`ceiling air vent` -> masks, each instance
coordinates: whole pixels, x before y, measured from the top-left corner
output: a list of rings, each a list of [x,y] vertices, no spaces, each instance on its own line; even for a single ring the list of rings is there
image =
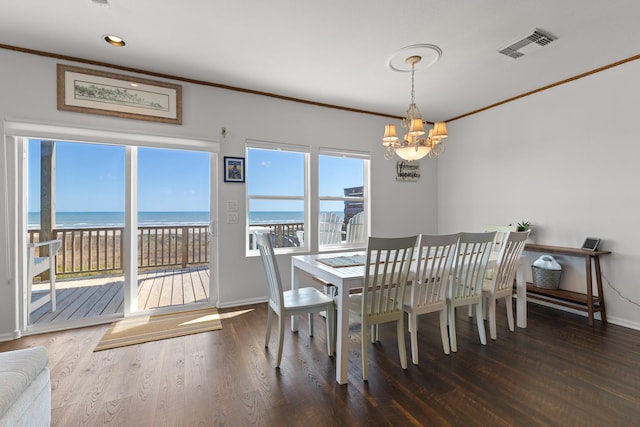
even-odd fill
[[[547,32],[536,28],[533,32],[526,35],[520,39],[512,43],[506,47],[497,51],[500,53],[515,59],[547,45],[551,43],[552,41],[557,40],[557,37]]]

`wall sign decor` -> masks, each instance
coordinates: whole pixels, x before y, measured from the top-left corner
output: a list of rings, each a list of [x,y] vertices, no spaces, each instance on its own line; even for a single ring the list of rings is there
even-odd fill
[[[118,117],[176,124],[182,124],[182,86],[173,84],[77,67],[57,64],[57,106],[59,110],[114,116]]]
[[[224,182],[232,182],[245,183],[245,159],[240,157],[230,157],[224,156]]]
[[[417,182],[420,177],[420,163],[416,162],[402,161],[398,161],[396,167],[396,181],[402,181]]]

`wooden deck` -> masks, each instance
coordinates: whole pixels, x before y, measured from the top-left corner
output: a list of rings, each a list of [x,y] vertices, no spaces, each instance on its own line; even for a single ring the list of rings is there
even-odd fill
[[[52,313],[50,303],[45,304],[30,315],[30,325],[56,322],[60,322],[123,312],[124,296],[124,276],[115,276],[81,279],[56,280],[57,310]],[[143,272],[139,273],[138,290],[138,310],[147,310],[155,308],[196,303],[206,301],[208,297],[209,281],[209,267],[191,267],[182,269],[171,269]],[[48,287],[48,283],[34,285],[33,300],[35,301],[43,295],[42,289]]]

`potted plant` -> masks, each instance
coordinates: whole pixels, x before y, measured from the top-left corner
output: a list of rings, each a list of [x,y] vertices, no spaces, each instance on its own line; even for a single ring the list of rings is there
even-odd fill
[[[522,221],[522,222],[517,223],[517,230],[515,231],[522,232],[530,230],[531,225],[530,223],[526,221]]]

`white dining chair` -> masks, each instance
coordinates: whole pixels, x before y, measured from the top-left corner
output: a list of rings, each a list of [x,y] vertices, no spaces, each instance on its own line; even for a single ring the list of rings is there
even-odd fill
[[[529,232],[515,232],[509,232],[503,243],[492,276],[484,280],[482,293],[488,312],[491,340],[497,339],[496,322],[496,301],[502,297],[505,301],[509,330],[514,332],[514,323],[512,297],[515,277],[521,258]]]
[[[506,225],[484,224],[483,227],[483,232],[495,232],[494,243],[493,241],[492,251],[496,254],[500,252],[503,243],[506,239],[509,233],[517,231],[517,225]]]
[[[326,324],[327,350],[329,355],[333,355],[334,337],[334,326],[335,316],[333,299],[313,287],[306,287],[283,291],[281,279],[271,241],[271,233],[255,233],[257,244],[265,271],[269,290],[268,313],[265,342],[265,347],[268,348],[274,313],[278,318],[278,327],[279,331],[278,348],[276,359],[276,368],[280,367],[283,348],[285,325],[286,316],[308,314],[309,336],[313,336],[313,314],[322,311],[327,311]]]
[[[424,234],[420,236],[417,252],[414,256],[416,260],[415,275],[410,286],[407,287],[404,303],[404,310],[407,314],[408,320],[408,329],[410,333],[413,364],[418,365],[418,316],[429,313],[439,312],[440,320],[440,330],[444,354],[450,354],[449,338],[447,330],[446,291],[448,287],[450,271],[457,252],[459,233],[446,235],[428,235]]]
[[[449,332],[451,351],[457,352],[457,346],[455,322],[455,309],[459,306],[473,305],[476,309],[476,320],[481,344],[486,346],[486,334],[484,324],[482,304],[482,289],[485,272],[496,232],[478,233],[469,233],[461,232],[458,244],[458,254],[455,260],[449,282],[447,300]]]
[[[505,225],[485,224],[483,227],[483,232],[495,232],[495,235],[492,247],[490,258],[497,258],[504,243],[510,231],[517,231],[517,226],[513,225]],[[485,278],[492,278],[494,271],[493,267],[487,267],[485,274]],[[472,311],[473,307],[470,305],[468,308],[468,316],[472,318]],[[484,312],[486,313],[486,307]]]
[[[407,360],[404,333],[404,320],[403,301],[413,255],[417,242],[418,236],[399,238],[390,238],[370,237],[368,241],[362,292],[349,295],[349,312],[351,320],[361,324],[361,354],[363,379],[368,381],[367,330],[371,329],[371,341],[377,340],[377,332],[373,332],[380,323],[396,322],[398,348],[402,369],[407,369]]]

